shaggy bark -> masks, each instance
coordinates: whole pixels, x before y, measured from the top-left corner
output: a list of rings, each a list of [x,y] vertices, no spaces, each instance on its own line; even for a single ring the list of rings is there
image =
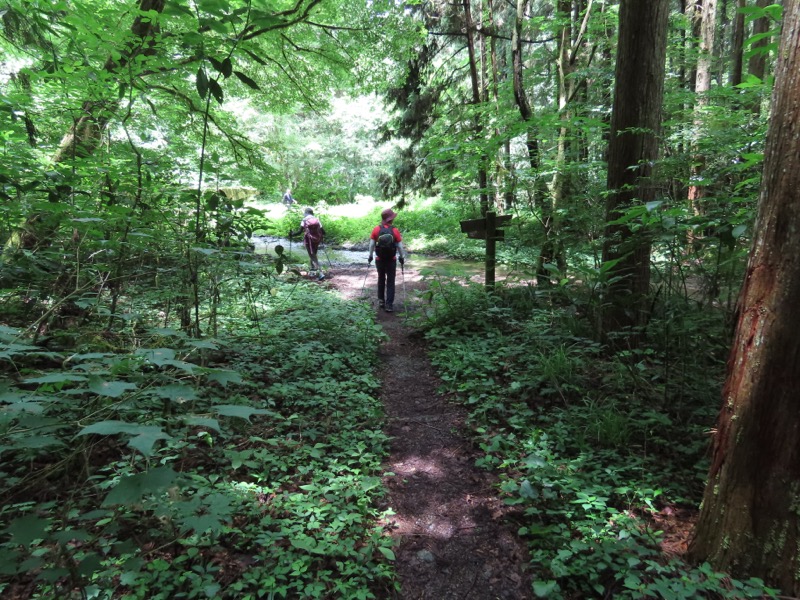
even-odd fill
[[[785,7],[785,22],[776,75],[755,236],[740,297],[737,326],[723,392],[723,402],[713,443],[712,463],[695,537],[689,551],[696,561],[709,561],[717,568],[761,578],[792,596],[800,594],[798,547],[800,540],[800,514],[797,509],[800,496],[800,404],[796,399],[800,383],[800,341],[796,329],[796,311],[800,301],[800,209],[796,194],[800,186],[800,47],[800,0],[790,0]]]
[[[619,221],[631,205],[643,205],[655,198],[656,190],[652,183],[653,165],[658,156],[658,132],[660,127],[665,73],[667,19],[670,6],[669,0],[654,0],[646,2],[623,0],[620,9],[620,28],[608,163],[605,243],[603,247],[603,263],[612,265],[607,272],[609,279],[605,300],[606,307],[603,313],[602,332],[605,336],[617,332],[627,332],[615,342],[620,345],[636,345],[637,339],[629,329],[645,323],[650,277],[650,242],[646,235],[636,231],[630,222]]]
[[[742,82],[743,68],[743,47],[744,41],[745,19],[744,13],[740,12],[746,5],[746,0],[737,0],[737,11],[735,16],[732,36],[731,41],[731,61],[730,86],[734,87],[738,85]]]

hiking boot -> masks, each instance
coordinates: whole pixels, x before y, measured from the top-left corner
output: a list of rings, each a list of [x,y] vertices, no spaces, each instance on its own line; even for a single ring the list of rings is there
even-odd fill
[[[322,273],[320,273],[318,279],[318,280],[322,281],[321,280],[325,279],[325,275]]]
[[[393,312],[393,306],[391,305],[386,305],[384,309],[387,312]]]
[[[379,308],[384,308],[385,304],[385,301],[383,299],[379,299]]]

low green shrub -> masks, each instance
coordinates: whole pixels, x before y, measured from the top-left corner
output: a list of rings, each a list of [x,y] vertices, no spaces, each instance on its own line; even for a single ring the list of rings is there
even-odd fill
[[[507,293],[503,288],[489,296],[479,287],[440,284],[431,289],[431,313],[418,322],[425,331],[444,387],[469,409],[472,430],[483,453],[476,464],[498,471],[506,504],[517,507],[519,534],[528,539],[536,597],[558,599],[615,597],[631,599],[750,598],[776,597],[776,592],[756,579],[741,581],[702,565],[695,567],[665,555],[660,548],[662,533],[653,529],[651,516],[667,505],[697,506],[707,468],[705,430],[712,424],[718,404],[719,377],[718,360],[700,345],[683,344],[686,356],[677,357],[658,345],[612,355],[594,341],[581,336],[587,327],[566,308],[575,305],[560,295]],[[704,336],[701,331],[678,331],[690,340]]]
[[[6,327],[0,330],[0,353],[6,391],[1,395],[0,432],[3,436],[0,487],[0,593],[32,598],[157,599],[188,598],[383,598],[394,589],[391,542],[379,529],[382,464],[387,448],[372,349],[384,336],[366,307],[339,301],[316,287],[274,277],[220,277],[219,286],[240,286],[241,304],[219,316],[219,336],[197,340],[170,326],[150,325],[117,337],[114,351],[91,343],[91,322],[85,326],[83,350],[49,351],[33,344],[25,332]],[[11,379],[8,366],[14,365],[19,376]]]

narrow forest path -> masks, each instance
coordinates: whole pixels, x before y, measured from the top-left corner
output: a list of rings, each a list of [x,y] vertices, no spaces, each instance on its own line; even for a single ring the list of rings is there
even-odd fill
[[[378,350],[380,358],[381,397],[387,412],[387,433],[392,439],[386,470],[395,474],[384,478],[388,493],[384,504],[396,513],[386,521],[385,528],[399,543],[395,548],[397,573],[402,587],[394,600],[519,600],[532,598],[525,545],[515,534],[516,527],[503,519],[510,511],[496,495],[495,476],[474,466],[477,454],[464,430],[466,411],[437,394],[438,380],[427,357],[424,341],[404,319],[402,274],[398,271],[396,313],[378,312],[378,321],[390,338]],[[366,292],[377,312],[376,275],[362,269],[337,270],[330,284],[345,296],[354,299],[360,297],[366,280]],[[412,308],[414,293],[424,285],[415,271],[405,268],[406,305]]]

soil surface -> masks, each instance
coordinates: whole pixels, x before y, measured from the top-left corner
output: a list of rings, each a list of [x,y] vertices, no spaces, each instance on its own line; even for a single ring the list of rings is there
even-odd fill
[[[477,453],[465,430],[466,411],[437,393],[439,382],[427,357],[424,341],[408,322],[407,315],[420,307],[417,293],[425,287],[417,272],[407,266],[404,274],[398,270],[394,314],[378,309],[375,268],[365,266],[334,269],[327,283],[348,299],[368,298],[377,313],[378,320],[390,339],[380,347],[382,394],[388,421],[386,431],[391,438],[391,454],[384,468],[395,475],[384,478],[388,493],[384,504],[395,513],[384,523],[387,534],[396,538],[396,567],[401,588],[393,600],[517,600],[533,598],[525,544],[515,535],[516,527],[506,519],[512,511],[497,497],[495,476],[474,466]]]

